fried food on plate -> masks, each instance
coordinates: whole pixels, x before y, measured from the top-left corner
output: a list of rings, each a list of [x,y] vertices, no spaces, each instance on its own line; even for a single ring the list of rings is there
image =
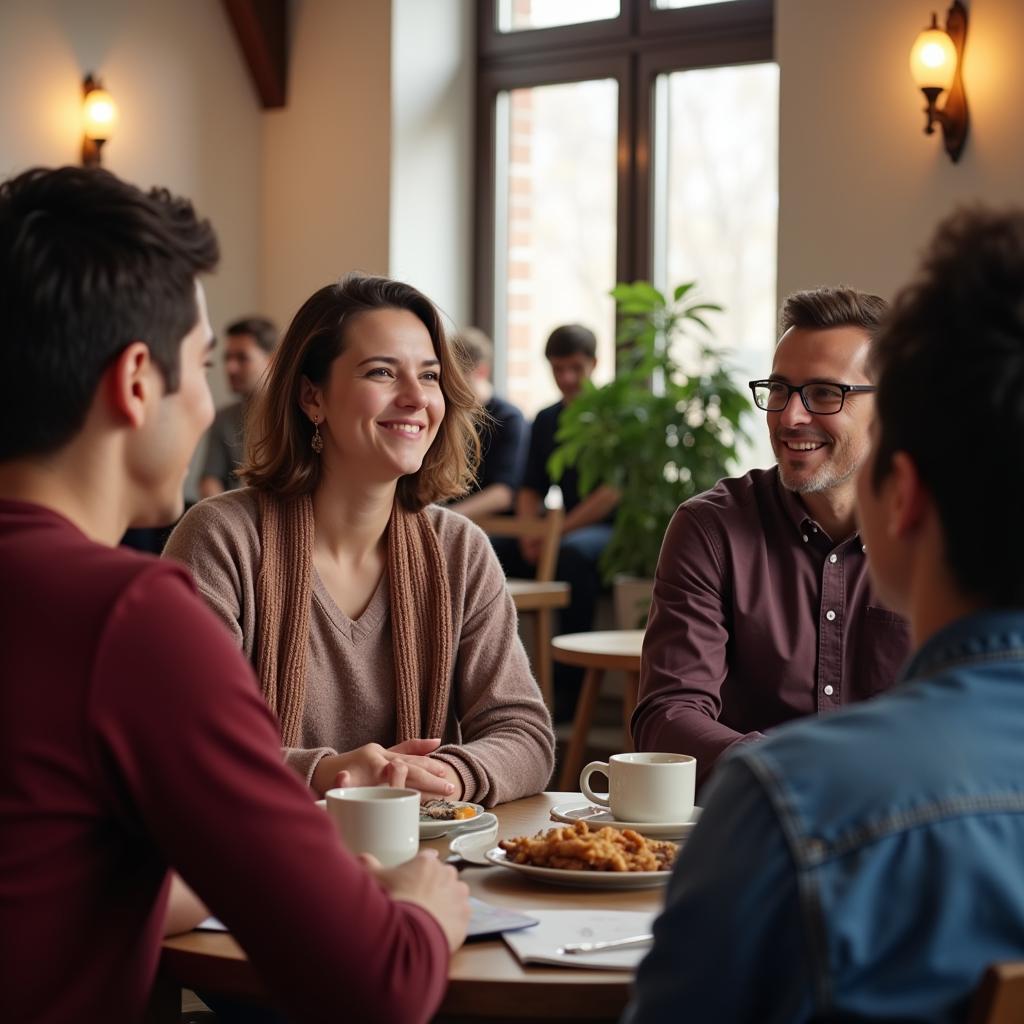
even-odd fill
[[[513,863],[569,870],[635,872],[666,871],[671,869],[679,848],[675,842],[649,839],[630,829],[617,830],[608,826],[593,831],[585,820],[572,825],[551,829],[531,837],[525,836],[501,841],[499,845]]]

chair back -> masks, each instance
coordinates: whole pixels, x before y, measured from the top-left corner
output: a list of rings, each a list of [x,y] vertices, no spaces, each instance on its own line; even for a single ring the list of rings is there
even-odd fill
[[[1024,961],[991,964],[986,970],[972,1000],[967,1020],[969,1024],[1020,1024],[1024,1019]]]
[[[539,582],[549,582],[553,580],[557,563],[558,550],[564,513],[562,509],[549,509],[543,517],[493,516],[478,518],[477,523],[489,536],[518,538],[541,537],[543,542],[537,562],[535,579]]]

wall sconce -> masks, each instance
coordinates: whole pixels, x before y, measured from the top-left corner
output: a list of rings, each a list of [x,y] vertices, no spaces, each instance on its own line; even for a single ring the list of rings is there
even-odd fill
[[[119,113],[117,106],[110,94],[103,89],[100,81],[89,74],[83,82],[83,130],[82,165],[88,167],[99,166],[101,162],[101,146],[111,137],[117,126]]]
[[[910,55],[910,67],[913,78],[927,99],[925,133],[933,134],[937,122],[942,128],[946,150],[953,162],[958,161],[966,140],[969,122],[967,103],[962,80],[962,64],[967,25],[967,12],[961,0],[954,0],[947,13],[945,31],[938,26],[937,17],[933,12],[931,25],[917,36]],[[941,110],[936,105],[942,92],[946,92],[946,100]]]

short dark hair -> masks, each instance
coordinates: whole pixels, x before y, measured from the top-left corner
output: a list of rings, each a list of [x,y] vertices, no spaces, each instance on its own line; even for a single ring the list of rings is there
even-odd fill
[[[247,459],[240,472],[247,484],[287,499],[312,492],[320,479],[321,461],[311,447],[313,426],[298,403],[303,376],[315,384],[326,383],[332,362],[345,350],[348,327],[357,316],[383,309],[408,310],[427,327],[440,367],[440,387],[445,400],[444,418],[418,472],[399,478],[396,495],[404,508],[416,512],[428,504],[463,495],[471,484],[481,452],[476,427],[479,406],[460,359],[446,334],[440,314],[432,302],[412,285],[354,272],[314,293],[296,313],[271,361],[263,389],[257,394],[246,421]]]
[[[30,169],[0,186],[0,461],[59,450],[81,429],[101,378],[110,363],[133,341],[145,342],[169,392],[179,387],[181,341],[197,321],[194,277],[215,268],[219,255],[216,237],[208,221],[199,221],[190,203],[159,188],[146,193],[99,168]],[[40,396],[45,396],[45,412],[39,412]]]
[[[935,502],[944,534],[946,562],[961,592],[997,607],[1024,606],[1024,336],[1024,210],[997,212],[978,207],[959,211],[941,223],[928,249],[919,276],[899,294],[876,343],[873,358],[878,375],[876,402],[878,434],[872,479],[877,490],[888,473],[894,453],[902,450],[911,458]]]
[[[259,348],[268,354],[274,351],[278,342],[278,330],[276,324],[268,318],[260,316],[249,316],[234,321],[226,327],[225,334],[229,336],[247,335],[252,336]]]
[[[877,295],[856,290],[844,285],[839,285],[795,292],[784,300],[780,315],[780,328],[782,333],[793,327],[811,330],[820,330],[843,327],[857,327],[863,329],[872,339],[876,335],[887,309],[887,302]]]
[[[569,324],[556,327],[548,337],[545,347],[545,359],[558,358],[581,354],[591,359],[596,359],[597,340],[593,331],[586,327],[578,324]]]

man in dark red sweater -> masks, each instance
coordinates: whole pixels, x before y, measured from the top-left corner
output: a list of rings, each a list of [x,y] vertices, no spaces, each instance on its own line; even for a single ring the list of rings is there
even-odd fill
[[[0,988],[5,1020],[50,1022],[140,1018],[156,968],[173,869],[232,930],[288,1014],[300,1020],[425,1021],[433,1015],[445,988],[449,952],[462,942],[468,917],[468,892],[450,869],[426,854],[393,871],[369,871],[346,852],[301,783],[280,761],[278,732],[245,661],[201,601],[182,567],[114,547],[127,526],[164,525],[182,512],[182,484],[194,446],[213,416],[204,370],[213,341],[198,275],[213,269],[218,257],[215,235],[186,202],[159,190],[145,194],[98,169],[32,170],[0,186],[0,861]],[[182,887],[170,918],[188,928],[206,911]]]

